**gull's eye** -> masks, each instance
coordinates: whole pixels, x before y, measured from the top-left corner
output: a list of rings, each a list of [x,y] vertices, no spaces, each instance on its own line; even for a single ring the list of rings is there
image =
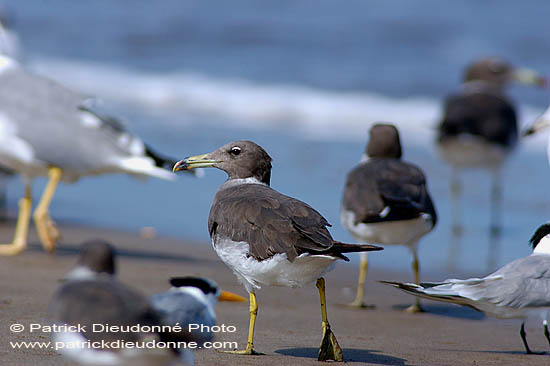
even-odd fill
[[[241,152],[241,148],[237,146],[235,146],[231,148],[230,153],[233,155],[239,155]]]

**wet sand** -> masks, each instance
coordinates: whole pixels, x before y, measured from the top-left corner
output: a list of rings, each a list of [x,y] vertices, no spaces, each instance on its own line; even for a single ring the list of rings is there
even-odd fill
[[[353,365],[550,365],[550,355],[525,355],[519,334],[519,321],[508,320],[504,321],[487,318],[471,309],[425,301],[427,313],[412,315],[400,311],[412,302],[412,298],[394,289],[378,284],[374,280],[411,280],[408,267],[401,273],[376,270],[369,271],[367,292],[370,302],[377,305],[375,310],[351,309],[337,305],[352,300],[354,283],[357,275],[355,267],[342,262],[326,276],[328,313],[332,328],[343,348],[345,361]],[[224,289],[247,296],[232,273],[217,257],[208,243],[189,242],[182,239],[166,238],[144,239],[137,235],[75,225],[61,225],[63,239],[55,255],[46,254],[39,245],[35,235],[31,232],[29,248],[21,255],[14,257],[0,257],[0,364],[5,365],[54,365],[58,366],[73,365],[52,350],[38,349],[14,350],[9,341],[49,341],[47,333],[10,333],[9,326],[15,322],[27,326],[32,323],[48,324],[47,306],[62,277],[74,264],[79,245],[82,241],[93,238],[103,238],[115,244],[119,250],[119,277],[125,283],[147,294],[166,290],[168,277],[183,275],[200,275],[212,278]],[[304,289],[265,288],[258,292],[259,311],[256,325],[255,348],[266,356],[239,356],[219,353],[212,350],[196,351],[196,365],[319,365],[316,359],[321,334],[318,292],[313,284]],[[235,325],[237,332],[219,334],[216,340],[237,342],[242,349],[245,345],[248,327],[248,303],[221,303],[217,305],[218,324]],[[527,335],[531,349],[546,352],[549,348],[540,328],[531,328]],[[11,239],[13,223],[0,225],[0,237],[5,241]],[[376,252],[370,257],[375,261]],[[437,280],[424,276],[425,280]]]

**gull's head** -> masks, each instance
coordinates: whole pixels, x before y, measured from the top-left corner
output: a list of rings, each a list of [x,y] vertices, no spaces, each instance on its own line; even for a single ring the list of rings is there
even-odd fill
[[[186,158],[176,163],[173,168],[173,172],[203,167],[214,167],[222,170],[226,172],[230,179],[255,179],[262,183],[269,184],[271,171],[271,158],[262,147],[251,141],[241,140],[228,143],[224,145],[216,150],[209,153]]]
[[[69,272],[64,278],[68,280],[76,280],[91,279],[103,276],[114,276],[116,271],[115,264],[115,249],[109,242],[97,239],[85,242],[81,247],[77,263],[74,269]]]
[[[548,222],[538,227],[534,234],[532,236],[529,242],[533,249],[533,254],[545,254],[550,255],[550,222]]]
[[[545,79],[532,69],[524,68],[516,68],[505,60],[495,57],[485,57],[472,62],[466,69],[464,73],[463,80],[465,82],[480,81],[489,83],[494,86],[502,88],[511,83],[517,83],[536,86],[543,86],[546,84]]]
[[[378,123],[372,126],[369,132],[369,141],[366,148],[366,154],[368,158],[401,158],[402,154],[399,133],[395,125]]]

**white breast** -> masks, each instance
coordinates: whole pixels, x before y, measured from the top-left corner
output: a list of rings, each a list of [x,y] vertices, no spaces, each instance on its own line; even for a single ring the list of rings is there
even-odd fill
[[[433,224],[431,217],[427,214],[423,214],[419,217],[414,219],[382,222],[370,223],[361,223],[355,224],[355,215],[352,211],[342,210],[340,219],[343,226],[347,228],[357,241],[368,243],[373,243],[385,245],[397,244],[406,245],[413,245],[423,236],[432,230]]]
[[[214,249],[222,261],[231,268],[240,281],[245,287],[249,291],[261,288],[261,285],[292,287],[300,287],[314,282],[326,272],[330,270],[333,263],[337,258],[325,255],[312,255],[304,253],[299,256],[292,262],[288,260],[286,254],[278,254],[266,260],[259,261],[248,255],[249,251],[249,245],[245,242],[236,242],[226,238],[213,238],[213,245]]]

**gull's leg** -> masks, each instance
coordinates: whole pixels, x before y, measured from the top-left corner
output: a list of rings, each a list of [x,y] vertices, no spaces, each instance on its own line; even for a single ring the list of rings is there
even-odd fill
[[[527,354],[544,354],[544,352],[535,352],[531,351],[527,343],[526,337],[526,333],[524,327],[525,322],[522,322],[520,330],[520,335],[522,339],[525,349]]]
[[[320,297],[322,321],[322,330],[323,334],[317,361],[324,361],[331,360],[343,362],[343,354],[341,349],[335,336],[331,330],[330,325],[328,321],[326,309],[325,284],[324,278],[320,277],[317,281],[316,285],[319,291]]]
[[[374,306],[369,306],[363,303],[364,293],[364,288],[366,277],[368,266],[368,256],[367,252],[360,252],[360,269],[359,273],[357,291],[356,296],[354,301],[347,305],[353,307],[366,308],[374,308]]]
[[[244,350],[220,351],[218,352],[226,353],[244,355],[264,355],[258,352],[253,349],[253,341],[254,333],[255,321],[257,314],[258,307],[255,292],[251,290],[249,294],[250,308],[250,315],[249,330],[247,346]]]
[[[525,349],[527,354],[531,354],[533,353],[530,349],[527,342],[526,337],[526,333],[524,327],[524,322],[522,322],[520,330],[520,335],[524,344]]]
[[[548,327],[547,320],[544,320],[543,322],[544,330],[544,334],[549,344],[550,344],[550,333]]]
[[[456,270],[460,247],[460,243],[463,232],[461,221],[461,214],[460,199],[462,191],[462,188],[459,176],[458,168],[454,167],[453,166],[451,176],[452,220],[451,240],[447,262],[447,267],[451,270]]]
[[[37,229],[38,235],[42,244],[47,252],[54,252],[56,243],[59,238],[59,231],[54,223],[49,216],[48,212],[51,201],[55,192],[55,190],[62,176],[62,170],[57,167],[50,167],[48,172],[49,180],[38,205],[33,214],[33,218]]]
[[[27,242],[28,230],[32,206],[31,187],[30,182],[26,182],[24,197],[19,200],[19,210],[15,233],[12,244],[0,244],[0,255],[16,255],[25,249]]]
[[[489,247],[488,260],[487,264],[490,271],[494,270],[498,263],[501,232],[501,201],[502,195],[500,169],[495,169],[492,173],[491,204],[491,215],[490,232]]]
[[[411,248],[411,250],[413,255],[413,259],[412,266],[414,274],[414,280],[417,285],[420,283],[419,276],[419,263],[417,251],[417,244],[415,243]],[[415,296],[415,304],[411,305],[405,310],[410,313],[415,313],[424,312],[424,311],[420,305],[420,300],[419,298]]]

